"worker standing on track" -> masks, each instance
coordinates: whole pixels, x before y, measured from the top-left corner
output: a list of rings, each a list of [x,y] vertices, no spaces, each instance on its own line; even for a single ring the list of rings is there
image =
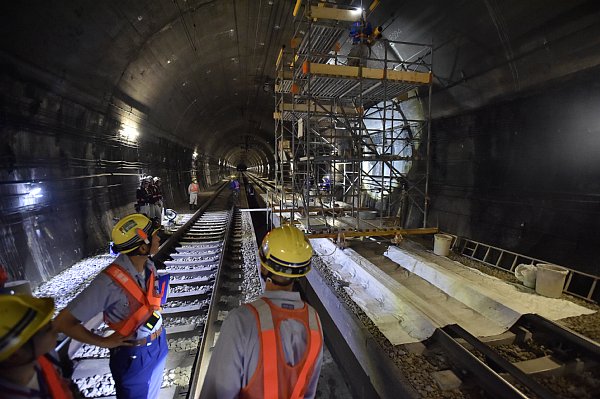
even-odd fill
[[[116,388],[117,398],[156,398],[162,383],[164,367],[168,350],[165,331],[162,326],[163,321],[159,311],[165,288],[159,289],[156,269],[149,257],[159,249],[158,224],[141,214],[131,214],[121,219],[112,230],[113,251],[121,253],[113,263],[97,276],[87,288],[79,295],[56,317],[55,324],[57,329],[78,341],[110,349],[110,367]],[[105,321],[114,333],[106,337],[99,336],[86,329],[81,323],[88,320],[103,311]]]
[[[238,192],[239,194],[240,188],[240,184],[238,180],[234,178],[234,179],[231,180],[230,185],[230,189],[234,192]]]
[[[54,311],[54,301],[50,298],[35,298],[29,295],[8,295],[2,294],[0,298],[0,371],[0,398],[5,399],[32,398],[39,398],[68,399],[73,398],[69,381],[61,377],[58,371],[58,363],[54,351],[56,345],[57,335],[53,328],[51,321]]]
[[[136,203],[135,208],[137,213],[142,213],[148,215],[149,209],[149,201],[150,201],[149,197],[150,195],[148,187],[149,187],[149,180],[145,177],[143,177],[140,182],[140,186],[136,192]]]
[[[286,398],[314,398],[321,368],[323,343],[320,320],[315,310],[301,300],[300,293],[292,291],[294,281],[306,275],[310,270],[312,247],[302,232],[294,227],[286,225],[272,230],[265,237],[260,248],[261,276],[266,285],[264,295],[257,300],[231,311],[222,326],[218,341],[213,351],[202,389],[201,398],[264,398],[269,399]]]
[[[151,187],[152,189],[152,194],[154,198],[155,215],[155,219],[162,225],[163,204],[162,187],[161,189],[162,181],[160,177],[157,176],[153,178],[153,183]]]
[[[190,210],[194,210],[197,208],[197,204],[199,189],[196,178],[192,178],[192,181],[188,187],[189,201],[190,206],[189,207]]]

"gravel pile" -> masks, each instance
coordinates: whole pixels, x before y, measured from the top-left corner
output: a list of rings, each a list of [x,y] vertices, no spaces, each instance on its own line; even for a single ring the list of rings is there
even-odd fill
[[[166,270],[169,271],[199,271],[210,270],[214,269],[218,267],[218,264],[214,263],[210,263],[212,264],[197,264],[183,265],[179,265],[167,264],[166,266]]]
[[[164,371],[163,379],[162,388],[169,387],[174,385],[178,386],[187,387],[189,384],[191,373],[192,366],[187,367],[177,367],[173,369],[169,369]]]
[[[212,291],[213,287],[209,285],[203,285],[199,286],[193,285],[182,284],[180,285],[174,285],[169,287],[169,293],[187,293],[192,292],[196,295],[205,294]]]
[[[163,308],[167,308],[169,309],[181,307],[185,307],[196,306],[205,307],[209,305],[210,301],[210,299],[201,300],[197,299],[189,301],[174,300],[166,302],[163,306]]]
[[[552,376],[540,378],[539,382],[550,389],[558,395],[556,396],[562,398],[585,399],[597,399],[600,391],[600,384],[598,376],[594,376],[592,372],[587,371],[576,375],[569,375],[568,377],[560,376]]]
[[[163,324],[165,328],[188,325],[193,325],[197,326],[202,325],[206,322],[207,315],[196,315],[198,316],[184,317],[165,317],[163,320]]]
[[[115,395],[114,381],[111,374],[109,373],[102,375],[95,375],[85,378],[75,379],[74,381],[80,391],[85,397],[92,398]]]
[[[173,254],[169,255],[175,259],[173,260],[178,260],[186,256],[205,256],[209,254],[211,254],[220,253],[220,249],[210,249],[213,247],[206,247],[206,250],[194,250],[186,251],[185,253]]]
[[[51,297],[55,299],[56,313],[61,310],[76,296],[87,287],[96,276],[100,272],[114,261],[115,256],[105,254],[84,259],[55,276],[47,282],[42,284],[33,291],[34,296],[39,297]]]
[[[169,350],[176,352],[183,352],[192,350],[197,349],[200,342],[200,336],[197,335],[190,338],[185,338],[169,339],[168,342]]]
[[[175,248],[176,251],[181,254],[186,254],[190,253],[191,254],[198,253],[202,254],[206,252],[198,252],[203,249],[210,250],[220,250],[221,245],[214,246],[216,245],[214,244],[199,244],[197,245],[183,245],[185,246]]]
[[[109,350],[106,348],[101,348],[97,346],[88,344],[83,344],[81,348],[75,353],[74,358],[75,359],[98,358],[109,358]]]
[[[190,262],[207,261],[211,261],[218,262],[220,258],[220,255],[213,255],[209,256],[193,256],[179,257],[176,259],[172,261],[168,261],[169,263],[167,264],[171,265],[176,262]]]
[[[171,275],[171,280],[195,280],[199,282],[209,281],[215,278],[216,276],[216,272],[205,276],[200,276],[196,274],[192,274],[188,275],[184,274],[179,274],[175,277]]]
[[[80,391],[85,397],[94,398],[108,396],[114,396],[116,393],[113,379],[111,373],[101,375],[95,375],[88,377],[74,380]],[[177,386],[188,387],[190,379],[192,366],[187,367],[177,367],[173,369],[165,369],[163,376],[162,388],[169,387],[175,385]]]
[[[516,362],[530,360],[552,353],[542,346],[538,346],[532,341],[530,341],[531,345],[525,342],[521,345],[517,344],[496,346],[493,349],[500,354],[506,359],[513,363]]]
[[[250,302],[256,299],[262,294],[262,290],[260,280],[258,269],[258,261],[257,256],[258,252],[258,248],[250,214],[251,213],[245,212],[241,214],[242,230],[242,234],[241,249],[243,261],[243,272],[244,278],[242,283],[243,301],[246,303]]]

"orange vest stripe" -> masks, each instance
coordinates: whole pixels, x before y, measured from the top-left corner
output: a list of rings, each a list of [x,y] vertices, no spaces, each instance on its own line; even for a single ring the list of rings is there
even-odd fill
[[[53,399],[68,399],[72,398],[72,394],[68,389],[52,363],[43,355],[37,359],[49,391],[50,395]]]
[[[128,318],[116,323],[111,323],[106,320],[107,324],[114,330],[123,336],[129,336],[137,330],[152,314],[156,310],[160,309],[161,298],[164,292],[164,288],[157,297],[154,293],[154,284],[155,282],[154,273],[151,273],[146,288],[146,293],[144,293],[137,283],[132,279],[130,275],[125,269],[118,265],[113,263],[104,270],[107,275],[125,291],[125,293],[137,302],[137,309],[135,304],[130,303],[131,314]]]
[[[304,308],[292,310],[281,309],[275,305],[267,298],[261,298],[247,305],[257,320],[259,338],[261,346],[260,354],[254,374],[246,386],[240,392],[240,398],[260,398],[275,399],[281,397],[297,399],[303,397],[311,377],[322,346],[321,327],[315,310],[309,306],[305,304]],[[281,345],[278,330],[280,322],[287,319],[294,319],[304,324],[309,333],[305,356],[302,361],[294,366],[287,365]]]
[[[261,332],[261,343],[263,355],[264,376],[263,380],[264,388],[264,399],[277,399],[279,395],[278,390],[279,385],[278,378],[278,372],[277,349],[276,337],[274,329]]]
[[[320,352],[321,344],[320,326],[317,319],[317,324],[320,328],[317,330],[311,328],[310,335],[310,344],[308,348],[308,356],[300,374],[291,396],[291,399],[299,399],[304,397],[304,393],[309,382],[308,379],[310,378],[309,371],[312,371]],[[311,312],[310,316],[314,316],[316,318],[316,312]]]

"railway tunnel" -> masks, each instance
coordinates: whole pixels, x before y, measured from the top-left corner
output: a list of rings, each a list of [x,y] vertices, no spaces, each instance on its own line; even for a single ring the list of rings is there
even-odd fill
[[[124,2],[11,2],[1,6],[0,263],[6,271],[8,283],[24,284],[37,296],[53,296],[59,308],[74,298],[115,256],[109,252],[110,233],[118,219],[135,211],[136,193],[147,176],[160,177],[163,208],[162,248],[155,257],[159,270],[169,270],[172,280],[165,316],[171,351],[161,395],[197,397],[220,325],[229,311],[260,294],[257,247],[270,228],[290,223],[304,231],[314,247],[313,270],[297,287],[322,318],[327,360],[316,396],[363,397],[487,397],[593,397],[600,387],[598,302],[600,178],[600,82],[600,4],[594,1],[512,1],[478,0],[434,1],[140,0]],[[75,369],[71,377],[86,397],[113,396],[106,352],[61,337],[57,350]],[[551,279],[553,294],[516,274],[536,274],[538,283]],[[198,205],[190,209],[187,190],[194,179],[199,187]],[[239,197],[229,185],[234,178],[241,184]]]

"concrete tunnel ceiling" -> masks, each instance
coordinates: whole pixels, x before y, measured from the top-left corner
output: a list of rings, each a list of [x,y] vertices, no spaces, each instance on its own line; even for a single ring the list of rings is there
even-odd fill
[[[199,152],[219,158],[244,144],[251,155],[237,154],[230,163],[266,158],[264,162],[272,161],[273,141],[272,94],[264,91],[263,86],[272,80],[275,59],[281,45],[291,36],[292,4],[288,1],[143,0],[131,1],[32,2],[15,4],[2,15],[11,24],[3,24],[3,50],[27,63],[40,67],[81,89],[102,98],[104,103],[96,105],[108,107],[108,103],[122,102],[142,113],[152,125],[197,147]],[[243,136],[250,136],[250,145],[244,142]],[[263,148],[258,153],[255,148],[258,144]]]
[[[230,163],[273,162],[273,107],[272,86],[275,60],[280,47],[291,39],[293,25],[292,0],[157,0],[105,1],[83,0],[78,2],[60,1],[13,2],[4,4],[1,42],[4,54],[55,76],[52,89],[59,93],[73,96],[73,87],[94,96],[97,108],[109,110],[116,103],[123,103],[144,115],[145,122],[215,158],[231,157]],[[435,50],[434,64],[435,80],[433,116],[442,116],[481,106],[493,100],[597,64],[599,58],[592,53],[564,61],[571,50],[569,37],[595,37],[584,33],[593,29],[599,3],[580,1],[531,1],[459,0],[448,2],[407,1],[382,1],[369,18],[373,23],[384,26],[384,37],[394,40],[433,42]],[[337,4],[367,7],[372,2],[347,0]],[[250,137],[255,144],[247,145],[242,137]],[[548,67],[559,62],[560,68]]]

